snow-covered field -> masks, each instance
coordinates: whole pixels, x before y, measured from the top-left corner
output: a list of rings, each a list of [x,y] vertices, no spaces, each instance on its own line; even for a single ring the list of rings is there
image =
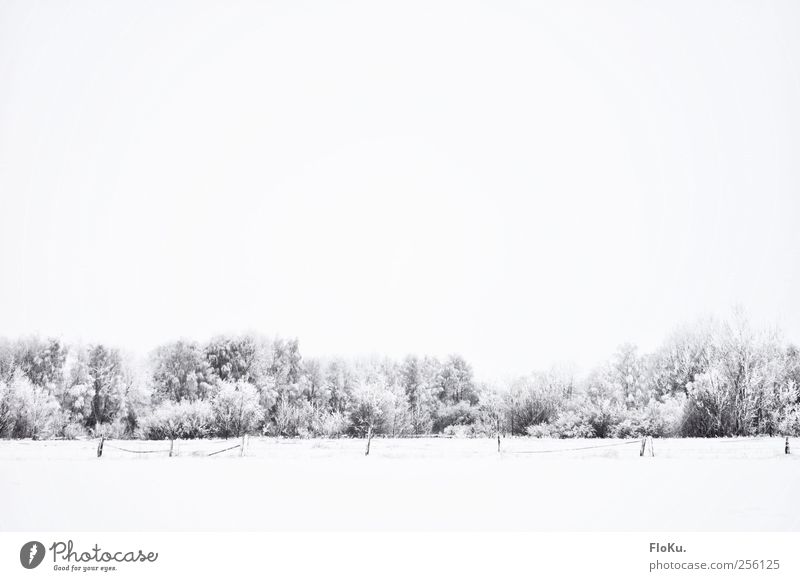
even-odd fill
[[[286,440],[251,438],[246,457],[239,457],[239,449],[209,457],[204,454],[236,444],[237,440],[176,442],[176,457],[168,458],[166,452],[132,454],[111,447],[118,446],[133,450],[168,450],[169,442],[107,441],[102,459],[96,457],[97,441],[0,441],[0,530],[302,530],[347,529],[429,530],[433,529],[617,531],[651,530],[800,531],[800,440],[794,455],[785,455],[782,438],[654,440],[655,457],[640,457],[638,442],[599,440],[569,440],[503,439],[501,455],[492,439],[373,439],[370,456],[364,457],[365,440]]]

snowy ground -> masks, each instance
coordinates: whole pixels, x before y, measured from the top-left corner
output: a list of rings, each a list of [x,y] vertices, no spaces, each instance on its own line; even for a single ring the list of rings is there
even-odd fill
[[[639,444],[605,440],[538,440],[521,438],[503,440],[503,453],[498,455],[494,439],[373,439],[370,457],[364,457],[364,440],[295,440],[251,439],[247,456],[240,459],[238,449],[211,457],[203,455],[238,443],[233,441],[176,442],[176,457],[168,458],[165,453],[131,454],[110,446],[141,450],[168,450],[169,442],[107,442],[102,460],[96,457],[96,441],[0,441],[0,531],[44,530],[319,530],[323,529],[635,531],[639,530],[800,531],[800,440],[793,455],[785,456],[782,439],[654,440],[655,457],[639,458]]]

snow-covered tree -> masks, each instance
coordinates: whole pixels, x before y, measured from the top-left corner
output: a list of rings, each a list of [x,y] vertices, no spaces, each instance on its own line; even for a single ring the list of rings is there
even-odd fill
[[[259,396],[255,387],[247,382],[240,381],[236,382],[222,382],[218,387],[211,402],[218,434],[226,438],[232,436],[239,436],[243,434],[252,432],[263,422],[263,411],[259,404]]]
[[[195,342],[178,341],[158,347],[153,355],[152,376],[154,395],[158,401],[167,400],[178,402],[185,400],[192,401],[206,398],[212,387],[213,380],[211,367],[201,349]]]
[[[33,383],[21,370],[17,370],[12,379],[13,401],[12,405],[16,413],[14,428],[15,434],[20,437],[29,437],[34,439],[50,437],[54,434],[56,428],[55,424],[60,410],[58,403],[54,396],[46,389]]]

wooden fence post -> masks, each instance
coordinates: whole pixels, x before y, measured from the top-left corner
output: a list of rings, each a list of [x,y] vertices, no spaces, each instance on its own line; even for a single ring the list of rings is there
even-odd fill
[[[496,429],[497,433],[497,452],[499,453],[501,452],[501,448],[500,427],[500,420],[498,416],[497,421]]]
[[[99,458],[102,456],[105,437],[106,436],[101,436],[101,439],[98,445],[97,452],[97,457]],[[787,441],[788,443],[788,438]]]
[[[650,456],[653,457],[655,456],[654,451],[653,440],[652,436],[648,436],[650,453]]]
[[[242,441],[240,449],[240,457],[244,457],[247,443],[247,434],[242,435]]]
[[[368,456],[370,451],[370,445],[372,437],[372,426],[370,425],[368,429],[368,439],[365,454],[365,456]]]
[[[170,439],[170,444],[169,457],[173,457],[174,445],[174,439]]]
[[[640,457],[643,457],[645,452],[647,438],[645,437],[643,437],[641,441],[640,453]]]
[[[788,435],[785,440],[785,454],[790,454],[790,445]]]

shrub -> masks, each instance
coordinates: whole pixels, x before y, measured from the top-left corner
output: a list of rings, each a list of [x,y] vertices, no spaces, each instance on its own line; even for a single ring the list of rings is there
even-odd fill
[[[297,404],[290,404],[287,398],[282,398],[278,403],[273,418],[273,424],[266,429],[277,435],[288,437],[307,437],[310,432],[309,428],[312,422],[310,405],[306,402],[302,402]]]
[[[75,440],[87,438],[89,434],[86,429],[81,423],[69,422],[61,429],[61,436],[68,440]]]
[[[313,425],[313,430],[315,434],[330,438],[337,438],[346,433],[350,426],[347,416],[339,412],[323,412],[315,414]]]
[[[537,438],[549,438],[560,437],[555,432],[552,421],[546,423],[538,424],[526,427],[526,431],[527,435]]]
[[[549,377],[541,374],[535,374],[528,377],[522,377],[515,381],[503,398],[503,406],[506,418],[505,424],[510,432],[515,435],[524,434],[527,428],[532,425],[552,422],[557,415],[564,397],[564,391],[560,384],[552,382]]]
[[[170,439],[183,438],[187,439],[200,438],[207,436],[213,431],[214,417],[210,403],[203,401],[177,403],[167,402],[158,407],[151,415],[142,418],[139,428],[141,435],[148,439]]]
[[[652,400],[642,408],[626,410],[622,413],[622,420],[610,430],[611,437],[625,438],[649,436],[658,437],[668,437],[674,435],[680,426],[684,408],[686,404],[686,398],[683,393],[676,396],[668,397],[662,402]]]
[[[461,401],[455,404],[445,405],[439,408],[434,419],[433,430],[436,433],[442,433],[448,426],[462,426],[474,424],[477,418],[478,412],[476,407],[472,406],[466,401]]]
[[[450,425],[445,428],[442,433],[445,435],[461,438],[472,438],[486,435],[478,425],[454,424],[455,425]]]
[[[540,425],[542,427],[531,426],[527,433],[540,437],[575,438],[602,438],[610,436],[612,429],[620,420],[621,408],[609,399],[599,399],[595,401],[590,398],[583,397],[570,400],[565,408],[559,412],[555,419]]]
[[[127,425],[121,417],[111,422],[101,423],[89,429],[88,432],[92,437],[104,437],[108,439],[122,439],[127,437],[130,435],[127,429]]]
[[[676,435],[687,437],[720,437],[728,435],[733,435],[733,432],[728,432],[719,419],[717,408],[712,402],[700,400],[690,396],[683,411],[683,415]]]
[[[222,437],[236,436],[253,431],[263,420],[264,414],[259,404],[259,395],[255,387],[246,382],[239,381],[235,383],[231,382],[222,382],[215,394],[211,406],[214,415],[215,431]]]
[[[553,421],[528,427],[527,432],[530,436],[538,437],[567,438],[593,438],[597,435],[594,427],[591,425],[586,417],[575,410],[563,410]]]

